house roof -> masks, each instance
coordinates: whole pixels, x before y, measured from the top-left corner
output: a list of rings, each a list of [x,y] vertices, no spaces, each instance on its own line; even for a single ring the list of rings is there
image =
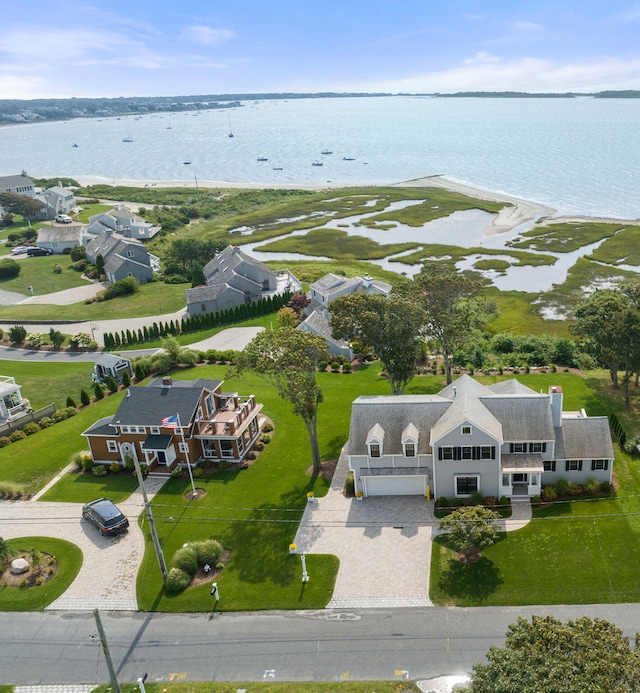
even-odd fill
[[[305,330],[322,337],[328,342],[343,348],[348,346],[348,344],[345,340],[333,338],[330,324],[328,319],[318,311],[313,310],[307,318],[298,325],[297,329]]]
[[[194,381],[173,381],[172,385],[166,387],[162,385],[162,380],[155,379],[145,387],[133,387],[128,389],[128,395],[124,397],[116,413],[113,418],[113,422],[122,425],[135,425],[160,426],[163,419],[178,413],[182,425],[189,425],[197,409],[203,389],[212,391],[221,385],[219,381],[201,379]]]
[[[27,176],[23,175],[10,175],[8,176],[0,176],[0,190],[19,187],[30,186],[34,185],[33,181]]]
[[[80,224],[72,224],[62,227],[55,227],[45,226],[40,228],[38,232],[37,239],[37,243],[52,242],[80,242],[80,237],[83,226]]]
[[[83,436],[92,435],[115,436],[119,435],[112,423],[114,416],[108,416],[100,419],[82,433]]]
[[[244,253],[236,246],[228,245],[203,267],[203,272],[208,284],[218,284],[227,282],[227,278],[223,276],[225,267],[234,271],[244,263],[251,265],[275,277],[275,273],[264,264]]]
[[[391,292],[392,286],[387,283],[372,279],[367,275],[363,278],[358,276],[349,278],[330,273],[310,285],[311,290],[324,295],[329,298],[333,294],[339,291],[345,293],[352,293],[356,291],[363,291],[367,293],[383,293],[387,295]]]
[[[146,450],[167,450],[171,444],[173,436],[169,434],[149,434],[142,444],[142,448]]]
[[[562,427],[556,429],[556,439],[555,458],[560,459],[613,459],[614,455],[608,421],[607,417],[581,417],[579,418],[562,418]]]
[[[226,292],[228,291],[237,293],[244,297],[244,292],[243,292],[236,288],[225,284],[218,284],[220,285],[203,286],[199,286],[185,291],[186,301],[188,304],[211,301],[215,300]]]
[[[106,352],[102,352],[94,362],[98,365],[108,367],[114,366],[123,361],[126,361],[127,363],[131,363],[131,360],[123,356]]]

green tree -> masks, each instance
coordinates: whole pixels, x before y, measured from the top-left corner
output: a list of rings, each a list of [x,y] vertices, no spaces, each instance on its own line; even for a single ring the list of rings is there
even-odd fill
[[[124,388],[128,388],[129,387],[131,383],[131,379],[129,373],[126,371],[124,371],[122,379],[122,384]]]
[[[100,276],[104,275],[104,271],[105,263],[104,258],[102,254],[98,254],[96,257],[95,264],[96,270],[99,276]]]
[[[294,414],[301,417],[308,432],[312,455],[314,475],[321,471],[321,461],[318,441],[317,426],[318,405],[323,401],[323,394],[316,380],[316,370],[318,362],[326,356],[326,343],[323,339],[312,334],[294,329],[281,329],[274,331],[263,331],[254,338],[239,355],[236,364],[230,371],[230,375],[241,375],[246,371],[252,372],[265,382],[274,387],[281,398],[292,405]]]
[[[451,547],[462,555],[465,561],[470,561],[477,557],[479,552],[495,543],[498,537],[499,530],[495,523],[500,517],[498,513],[483,506],[460,507],[439,521],[439,531],[446,533],[448,542]]]
[[[332,337],[357,343],[362,350],[372,348],[382,363],[394,395],[401,395],[414,374],[416,355],[421,339],[420,333],[424,318],[421,308],[409,299],[393,295],[388,298],[379,294],[372,295],[361,292],[357,292],[336,299],[330,305]]]
[[[77,261],[86,259],[86,248],[82,245],[75,245],[70,251],[70,258],[73,262],[77,262]]]
[[[49,332],[49,339],[54,348],[60,348],[64,342],[65,338],[64,334],[56,330],[52,327]]]
[[[418,302],[425,312],[424,328],[428,338],[434,340],[444,361],[447,384],[452,383],[450,356],[457,351],[463,351],[468,343],[473,340],[479,330],[495,313],[495,306],[482,303],[477,297],[482,285],[478,278],[458,272],[456,268],[443,263],[424,263],[422,270],[413,278],[413,282],[403,285],[400,289],[407,298]]]
[[[20,272],[21,268],[19,263],[14,260],[10,258],[4,258],[0,260],[0,280],[12,279],[18,276]]]
[[[194,264],[201,267],[207,262],[214,257],[216,252],[223,249],[228,243],[224,241],[219,241],[203,240],[193,237],[191,238],[177,239],[171,242],[170,246],[163,259],[167,264],[172,263],[178,265],[181,269],[183,274],[188,275]]]
[[[2,567],[11,559],[14,554],[10,546],[7,541],[0,537],[0,566]]]
[[[85,389],[82,389],[80,395],[80,399],[82,406],[88,406],[90,402],[90,398],[88,394]]]
[[[640,690],[640,653],[638,649],[638,634],[632,648],[628,637],[624,637],[621,630],[606,620],[584,617],[563,623],[551,616],[534,616],[530,622],[520,616],[515,623],[509,625],[504,647],[491,647],[487,655],[488,664],[477,664],[473,667],[472,682],[467,691],[475,693],[634,693]]]
[[[75,408],[77,406],[75,401],[72,396],[68,396],[66,400],[66,407],[73,407]]]
[[[21,325],[13,325],[8,331],[9,341],[13,343],[19,343],[24,341],[27,334],[27,330]]]
[[[102,385],[99,383],[95,383],[94,388],[94,392],[96,399],[96,400],[100,400],[104,398],[104,391]]]
[[[0,194],[0,206],[7,212],[14,214],[18,214],[22,216],[27,220],[33,219],[40,212],[44,205],[41,201],[26,195],[10,192],[4,192]]]
[[[277,321],[281,328],[295,328],[297,320],[296,312],[291,308],[286,306],[282,306],[279,310],[277,314]]]

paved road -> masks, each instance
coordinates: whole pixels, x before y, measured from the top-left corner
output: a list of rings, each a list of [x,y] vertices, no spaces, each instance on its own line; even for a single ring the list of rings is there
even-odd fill
[[[564,620],[587,614],[614,621],[629,637],[634,635],[640,621],[640,604],[621,605],[485,608],[439,608],[350,611],[279,612],[222,614],[211,618],[209,614],[101,614],[109,646],[121,681],[130,683],[147,671],[151,682],[175,680],[216,681],[308,680],[329,681],[352,679],[384,680],[401,678],[426,679],[436,676],[469,672],[475,662],[482,661],[489,646],[502,644],[507,626],[519,616],[550,613]],[[108,674],[98,641],[91,638],[97,633],[91,612],[81,613],[44,612],[40,613],[3,613],[0,634],[0,684],[90,683],[108,681]]]

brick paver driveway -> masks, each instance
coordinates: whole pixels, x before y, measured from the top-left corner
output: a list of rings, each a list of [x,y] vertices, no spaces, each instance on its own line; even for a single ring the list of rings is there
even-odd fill
[[[348,466],[347,459],[343,450],[328,495],[308,503],[295,540],[298,552],[335,554],[341,560],[332,601],[328,608],[353,608],[433,605],[429,599],[429,581],[432,533],[437,524],[433,512],[433,503],[417,496],[369,497],[361,501],[345,498],[342,494]]]

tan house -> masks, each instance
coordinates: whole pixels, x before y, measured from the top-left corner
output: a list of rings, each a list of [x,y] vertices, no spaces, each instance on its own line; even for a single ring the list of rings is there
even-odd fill
[[[203,379],[192,381],[179,381],[167,377],[153,380],[147,387],[130,387],[115,415],[99,420],[81,434],[87,438],[93,461],[99,464],[124,463],[127,456],[149,466],[149,470],[157,474],[168,474],[180,464],[194,466],[204,460],[241,463],[257,439],[260,431],[259,414],[263,405],[256,403],[254,395],[242,396],[235,392],[222,392],[222,381]]]

